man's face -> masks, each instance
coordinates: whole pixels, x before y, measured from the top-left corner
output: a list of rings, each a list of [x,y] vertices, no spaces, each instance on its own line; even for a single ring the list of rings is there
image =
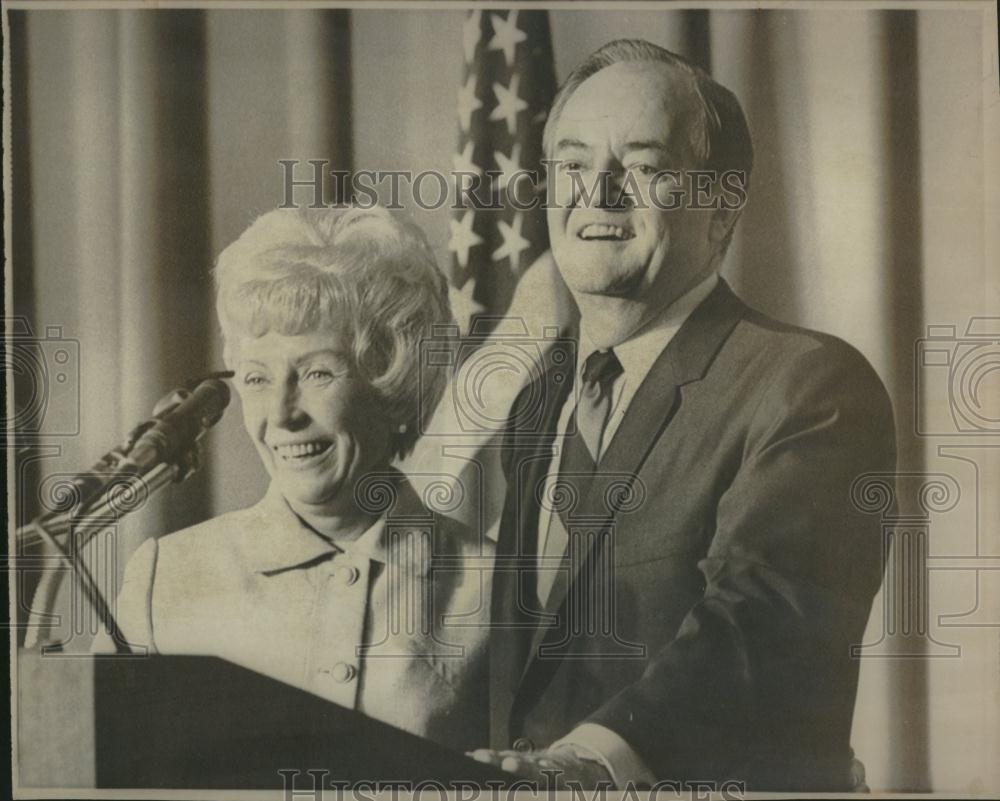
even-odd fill
[[[700,125],[695,98],[687,82],[666,65],[654,63],[620,63],[604,69],[584,81],[570,97],[555,125],[552,138],[554,179],[550,184],[548,222],[552,252],[559,270],[574,294],[625,297],[656,309],[672,301],[710,272],[714,248],[709,241],[710,211],[687,209],[686,185],[656,173],[698,168],[690,143],[691,125]],[[630,190],[633,196],[616,205],[622,187]],[[601,191],[601,173],[609,173],[608,192]],[[580,190],[582,185],[591,196],[588,200]]]

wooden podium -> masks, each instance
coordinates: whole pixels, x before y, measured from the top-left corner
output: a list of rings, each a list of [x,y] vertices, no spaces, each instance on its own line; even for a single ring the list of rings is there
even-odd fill
[[[469,785],[500,787],[511,783],[512,777],[443,747],[302,691],[216,658],[155,656],[148,658],[99,658],[94,661],[96,782],[97,788],[244,789],[282,789],[294,774],[294,789],[309,792],[318,777],[325,788],[365,783],[387,787],[402,781],[409,786],[433,782],[456,788]]]

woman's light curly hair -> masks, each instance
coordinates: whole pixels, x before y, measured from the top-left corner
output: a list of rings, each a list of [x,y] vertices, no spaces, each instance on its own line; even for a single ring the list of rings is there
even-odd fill
[[[434,328],[452,323],[446,283],[423,232],[414,224],[395,217],[382,207],[352,208],[278,209],[260,216],[241,236],[220,254],[215,268],[217,311],[225,342],[225,361],[231,365],[236,355],[231,351],[240,336],[258,337],[272,331],[285,335],[297,335],[333,327],[347,336],[355,369],[382,401],[382,409],[393,425],[393,448],[398,457],[410,453],[419,435],[421,418],[429,416],[441,398],[447,376],[439,367],[421,373],[421,341],[437,333]]]

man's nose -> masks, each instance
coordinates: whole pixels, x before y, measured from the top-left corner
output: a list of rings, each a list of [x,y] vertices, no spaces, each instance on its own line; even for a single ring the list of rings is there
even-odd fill
[[[631,197],[625,189],[625,171],[620,165],[609,165],[589,175],[589,187],[590,201],[588,205],[595,208],[610,210],[623,210],[631,207]],[[578,201],[587,199],[581,196]]]
[[[601,199],[601,207],[614,210],[623,210],[631,207],[631,197],[625,189],[625,170],[621,166],[607,171],[607,179],[602,190]]]

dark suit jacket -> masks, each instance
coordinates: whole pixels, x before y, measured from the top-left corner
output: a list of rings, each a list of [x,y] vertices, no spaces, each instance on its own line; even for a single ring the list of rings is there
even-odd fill
[[[583,487],[568,515],[572,546],[544,611],[535,599],[533,570],[541,482],[550,463],[556,421],[572,380],[572,359],[553,364],[517,398],[505,437],[504,466],[508,482],[494,580],[491,655],[491,745],[545,747],[583,721],[598,723],[622,735],[661,780],[743,780],[751,790],[846,790],[851,756],[849,738],[859,669],[848,648],[860,642],[883,571],[880,519],[851,505],[851,483],[868,471],[892,471],[896,465],[892,407],[877,374],[857,351],[836,338],[778,323],[745,306],[722,281],[662,352],[635,397],[589,484]]]

